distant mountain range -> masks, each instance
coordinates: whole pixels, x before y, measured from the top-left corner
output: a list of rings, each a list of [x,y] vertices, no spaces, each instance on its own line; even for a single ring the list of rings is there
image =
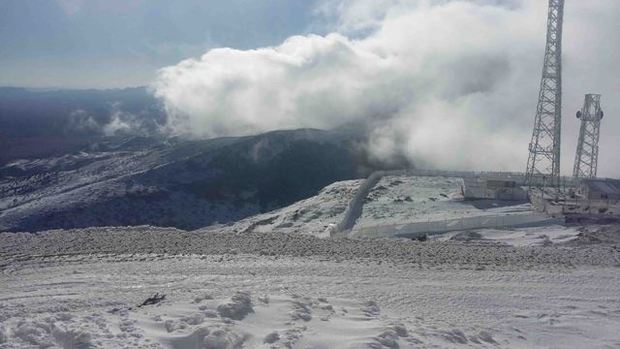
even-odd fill
[[[165,115],[161,110],[157,100],[144,87],[102,90],[77,90],[33,89],[1,87],[0,95],[0,164],[13,159],[59,155],[79,149],[96,137],[105,135],[105,126],[110,124],[113,118],[132,118],[131,123],[140,125],[139,130],[142,135],[152,134],[158,124],[165,123]],[[136,134],[136,129],[130,131]]]
[[[35,231],[47,229],[98,226],[152,225],[193,229],[217,223],[225,223],[284,206],[314,195],[322,188],[335,181],[364,177],[376,167],[368,162],[359,137],[343,132],[303,129],[290,131],[277,131],[255,136],[211,139],[202,141],[149,138],[135,136],[102,138],[85,146],[78,151],[57,156],[35,159],[13,160],[0,168],[0,231]]]
[[[158,132],[158,125],[164,124],[166,119],[156,99],[144,88],[113,90],[34,90],[15,88],[0,88],[0,231],[37,231],[46,229],[100,226],[151,225],[192,229],[204,227],[212,224],[233,222],[245,217],[283,207],[316,194],[324,187],[336,181],[364,177],[374,170],[387,167],[370,161],[365,149],[365,139],[362,131],[304,129],[276,131],[254,136],[193,140],[166,137]],[[121,123],[131,123],[131,128],[109,129],[115,118],[122,118]]]

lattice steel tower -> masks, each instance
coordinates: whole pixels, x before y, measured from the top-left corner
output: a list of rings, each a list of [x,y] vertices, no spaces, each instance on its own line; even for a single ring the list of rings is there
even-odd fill
[[[583,109],[577,112],[577,118],[581,119],[581,123],[574,167],[573,172],[573,176],[577,178],[594,178],[597,174],[597,168],[599,147],[598,146],[600,135],[600,129],[601,121],[604,115],[600,105],[601,94],[586,94]]]
[[[538,102],[532,139],[529,145],[529,155],[526,173],[526,183],[532,186],[539,185],[559,186],[560,178],[561,113],[562,81],[562,31],[564,7],[564,0],[549,0],[546,48]]]

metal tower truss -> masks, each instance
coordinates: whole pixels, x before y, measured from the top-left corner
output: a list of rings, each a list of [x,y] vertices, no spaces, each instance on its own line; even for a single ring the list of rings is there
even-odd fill
[[[532,138],[529,147],[529,155],[526,173],[526,183],[532,186],[559,186],[560,178],[561,113],[562,81],[562,31],[564,7],[564,0],[549,0],[546,48],[538,101]]]
[[[599,147],[600,129],[601,121],[604,115],[600,105],[601,94],[586,94],[583,109],[577,112],[577,118],[581,120],[581,124],[573,172],[573,176],[577,178],[595,178],[597,174],[597,167]]]

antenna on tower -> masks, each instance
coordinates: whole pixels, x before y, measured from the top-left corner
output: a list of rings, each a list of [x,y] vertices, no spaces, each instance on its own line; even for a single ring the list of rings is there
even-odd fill
[[[577,118],[581,120],[581,124],[573,173],[574,178],[595,178],[597,175],[597,168],[599,147],[600,129],[601,121],[604,115],[600,105],[601,94],[586,94],[583,108],[577,112]]]
[[[549,0],[546,46],[543,69],[532,140],[529,145],[529,155],[526,173],[526,184],[533,186],[560,186],[560,155],[561,133],[561,108],[562,86],[562,31],[564,7],[564,0]]]

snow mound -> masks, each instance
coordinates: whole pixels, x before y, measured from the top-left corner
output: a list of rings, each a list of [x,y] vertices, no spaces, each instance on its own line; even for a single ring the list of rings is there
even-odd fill
[[[235,294],[231,299],[230,303],[223,304],[217,307],[217,310],[220,316],[224,318],[228,318],[234,320],[241,320],[249,314],[254,312],[252,305],[251,297],[249,292],[240,291]]]
[[[445,241],[452,241],[501,244],[518,247],[533,246],[547,246],[555,244],[565,244],[577,239],[580,233],[580,227],[569,227],[554,225],[552,226],[535,227],[512,229],[484,229],[476,231],[468,231],[448,233],[430,237],[434,240]]]
[[[198,230],[199,232],[219,231],[223,230],[243,233],[252,232],[275,232],[307,234],[322,237],[328,237],[331,233],[331,229],[343,219],[346,208],[363,180],[349,180],[334,183],[321,190],[316,196],[300,201],[281,209],[243,219],[229,226],[213,226]]]
[[[464,200],[462,193],[463,179],[456,177],[430,176],[389,175],[382,178],[372,189],[367,196],[361,216],[356,225],[356,229],[407,223],[441,221],[462,218],[504,214],[515,214],[531,212],[533,207],[528,203],[491,200]]]
[[[77,323],[65,314],[66,321],[61,320],[57,317],[52,316],[41,320],[23,320],[17,323],[13,331],[13,335],[15,342],[39,347],[45,348],[58,346],[67,349],[86,349],[93,346],[92,337],[87,326]],[[9,339],[6,333],[0,330],[0,343],[9,343]]]
[[[245,340],[245,336],[239,334],[229,330],[217,329],[205,336],[203,340],[203,349],[241,349]]]

